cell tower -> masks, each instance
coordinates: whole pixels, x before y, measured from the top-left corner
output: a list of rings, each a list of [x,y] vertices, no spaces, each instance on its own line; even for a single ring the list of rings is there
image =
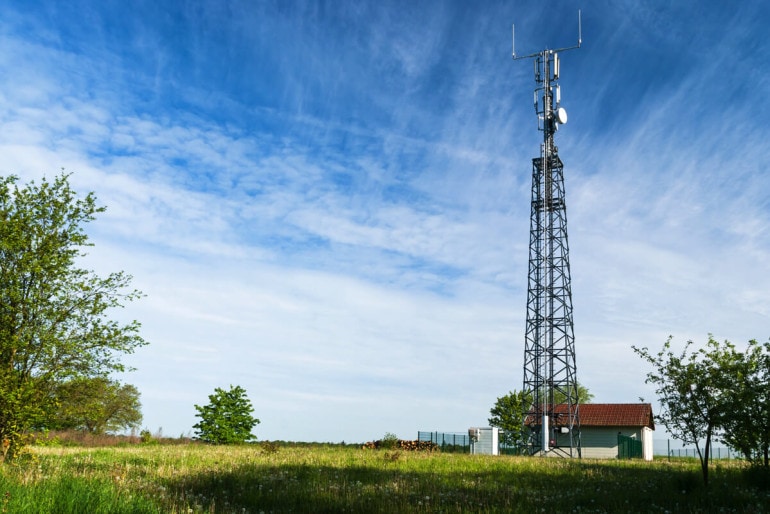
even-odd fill
[[[569,457],[581,457],[580,424],[576,370],[572,300],[563,165],[553,138],[558,128],[567,121],[567,114],[560,104],[560,88],[558,84],[560,67],[559,52],[580,48],[582,41],[582,31],[579,11],[578,16],[578,42],[575,46],[553,50],[548,49],[525,56],[517,56],[513,45],[513,60],[533,58],[536,87],[534,93],[534,105],[538,120],[538,129],[544,133],[539,157],[532,159],[532,183],[527,308],[524,361],[523,390],[531,395],[532,401],[523,421],[529,439],[527,448],[531,455],[555,455]]]

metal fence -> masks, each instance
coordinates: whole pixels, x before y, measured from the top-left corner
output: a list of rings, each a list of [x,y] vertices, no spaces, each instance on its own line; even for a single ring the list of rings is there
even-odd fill
[[[681,444],[679,440],[665,440],[667,441],[656,440],[654,443],[654,454],[657,456],[680,457],[685,457],[698,458],[698,454],[696,448],[672,448],[672,443]],[[743,457],[740,453],[727,447],[712,447],[710,449],[709,459],[738,459]]]
[[[470,436],[466,433],[427,432],[418,431],[418,441],[429,441],[438,445],[442,452],[457,453],[470,453]]]
[[[468,433],[438,432],[418,431],[418,440],[434,442],[444,452],[453,453],[470,453],[470,439]],[[658,456],[679,457],[698,457],[697,451],[693,448],[671,448],[672,440],[654,440],[654,454]],[[712,447],[710,453],[710,459],[731,459],[742,458],[740,454],[726,447]],[[502,443],[503,435],[501,430],[499,449],[500,454],[517,455],[522,454],[521,449],[509,447]],[[624,453],[623,457],[630,457]],[[674,442],[681,444],[678,440]]]
[[[728,448],[721,447],[719,448],[712,448],[710,451],[710,459],[732,459],[739,458],[741,454],[737,454]],[[672,457],[693,457],[697,458],[698,456],[697,450],[693,448],[680,448],[678,449],[671,449],[668,454]]]
[[[642,441],[618,433],[618,453],[617,457],[620,459],[643,458],[643,445]]]

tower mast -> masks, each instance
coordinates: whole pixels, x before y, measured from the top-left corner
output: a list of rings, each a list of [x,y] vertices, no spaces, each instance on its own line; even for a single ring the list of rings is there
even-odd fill
[[[544,50],[537,53],[521,57],[516,56],[514,47],[513,59],[534,58],[536,86],[534,96],[534,105],[538,120],[538,129],[544,133],[539,157],[532,159],[532,178],[527,310],[525,339],[523,390],[530,395],[531,403],[523,421],[528,438],[527,450],[534,455],[553,454],[568,457],[581,457],[579,405],[576,372],[575,349],[563,165],[554,141],[554,136],[559,127],[567,121],[566,111],[560,106],[559,65],[559,52],[579,48],[582,43],[580,12],[578,19],[579,38],[576,46],[554,50]]]

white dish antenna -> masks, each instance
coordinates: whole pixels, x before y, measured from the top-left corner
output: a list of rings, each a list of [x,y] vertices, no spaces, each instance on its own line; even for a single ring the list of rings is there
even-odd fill
[[[563,125],[567,123],[567,113],[565,109],[561,107],[559,107],[554,111],[555,118],[558,123]]]

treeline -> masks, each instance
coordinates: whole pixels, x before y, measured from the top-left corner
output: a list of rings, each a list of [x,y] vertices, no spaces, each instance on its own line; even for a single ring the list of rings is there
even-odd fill
[[[190,437],[182,435],[175,437],[164,436],[159,433],[151,434],[147,429],[140,432],[133,431],[128,434],[95,433],[79,430],[46,430],[31,432],[29,441],[32,445],[39,446],[85,447],[89,448],[96,447],[119,447],[144,444],[180,445],[187,444],[203,444]]]
[[[142,420],[140,394],[137,388],[130,384],[124,384],[106,377],[80,377],[56,382],[50,385],[51,391],[48,401],[49,408],[32,422],[32,429],[37,431],[46,430],[75,430],[94,435],[99,435],[109,432],[116,432],[139,428]]]

